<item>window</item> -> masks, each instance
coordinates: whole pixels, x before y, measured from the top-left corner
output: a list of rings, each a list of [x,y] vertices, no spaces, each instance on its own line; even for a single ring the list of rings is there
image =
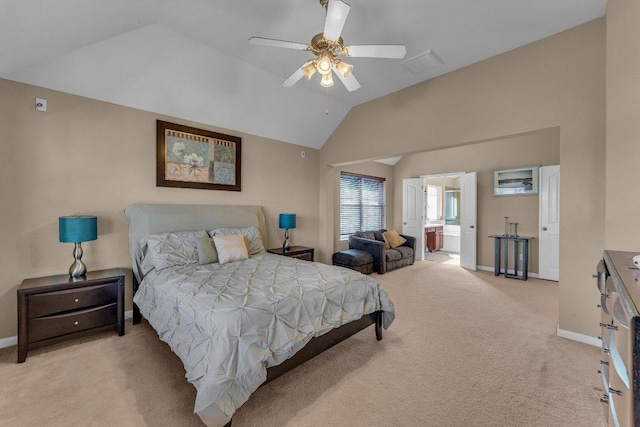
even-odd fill
[[[353,234],[358,231],[369,230],[377,230],[384,227],[384,213],[385,209],[384,192],[384,178],[360,175],[342,172],[340,179],[340,240],[347,239],[349,235]]]

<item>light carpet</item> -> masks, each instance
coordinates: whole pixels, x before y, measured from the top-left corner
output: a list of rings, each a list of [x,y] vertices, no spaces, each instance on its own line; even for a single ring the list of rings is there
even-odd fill
[[[374,278],[383,283],[396,307],[396,321],[377,343],[372,326],[262,388],[234,415],[233,427],[261,426],[606,426],[604,411],[598,397],[602,394],[596,373],[599,357],[598,348],[556,337],[558,284],[534,279],[524,282],[495,276],[485,272],[472,272],[446,264],[421,262]],[[26,363],[16,364],[16,347],[0,350],[0,426],[202,426],[198,417],[192,413],[196,390],[185,380],[182,364],[145,321],[140,325],[127,324],[126,335],[120,338],[112,331],[94,333],[30,351]]]

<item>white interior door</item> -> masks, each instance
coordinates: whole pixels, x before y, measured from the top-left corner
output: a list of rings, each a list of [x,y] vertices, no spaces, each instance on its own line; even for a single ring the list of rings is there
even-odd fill
[[[461,189],[460,222],[460,265],[464,268],[475,271],[477,264],[477,176],[475,171],[461,175],[460,184]]]
[[[403,223],[402,234],[412,236],[416,238],[416,260],[424,260],[424,225],[423,214],[424,204],[423,181],[422,177],[414,179],[403,179]]]
[[[539,220],[540,224],[539,237],[539,278],[548,280],[559,281],[559,216],[560,194],[560,165],[554,166],[544,166],[539,169],[540,184],[539,189]]]

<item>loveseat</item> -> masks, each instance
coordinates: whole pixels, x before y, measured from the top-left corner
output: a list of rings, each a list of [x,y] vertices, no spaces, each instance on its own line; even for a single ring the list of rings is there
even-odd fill
[[[349,236],[349,249],[356,249],[368,252],[373,256],[374,270],[380,274],[408,265],[414,264],[415,260],[415,237],[404,235],[398,235],[406,241],[395,248],[385,248],[385,238],[382,234],[387,231],[382,229],[373,231],[361,231]]]

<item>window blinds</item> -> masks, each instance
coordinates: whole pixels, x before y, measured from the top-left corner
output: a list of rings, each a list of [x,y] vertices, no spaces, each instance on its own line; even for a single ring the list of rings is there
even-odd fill
[[[358,231],[371,230],[377,230],[384,227],[384,213],[385,209],[384,192],[384,178],[352,174],[343,172],[340,178],[340,238],[345,239],[350,235]]]

